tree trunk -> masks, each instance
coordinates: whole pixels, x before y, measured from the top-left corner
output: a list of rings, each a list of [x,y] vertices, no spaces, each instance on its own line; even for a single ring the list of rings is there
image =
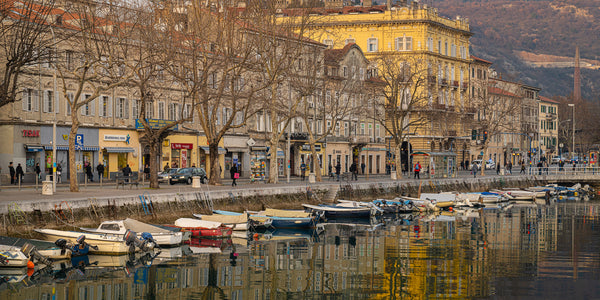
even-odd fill
[[[277,156],[277,149],[278,143],[275,141],[271,140],[271,146],[268,154],[269,156],[269,176],[268,183],[278,183],[279,179],[278,173]]]
[[[157,189],[160,188],[158,182],[158,172],[160,168],[159,164],[157,159],[159,155],[158,150],[158,146],[162,143],[154,141],[150,141],[149,148],[150,146],[150,161],[148,162],[150,169],[150,180],[149,187],[153,189]]]
[[[221,167],[219,163],[218,144],[216,141],[209,141],[209,157],[210,171],[209,184],[213,185],[217,185],[221,184]]]
[[[394,149],[395,157],[396,169],[397,179],[401,179],[403,175],[402,171],[403,165],[402,167],[401,148],[401,143],[399,146],[397,142]],[[400,171],[399,173],[397,172]]]
[[[322,181],[321,170],[321,169],[316,151],[315,142],[312,141],[310,142],[311,146],[311,150],[313,157],[313,161],[314,167],[312,171],[314,171],[316,178],[317,183]]]
[[[78,110],[72,110],[72,124],[71,129],[69,135],[69,173],[70,179],[69,177],[70,191],[73,192],[79,192],[77,177],[76,154],[75,145],[75,141],[79,125],[77,117],[75,116]]]

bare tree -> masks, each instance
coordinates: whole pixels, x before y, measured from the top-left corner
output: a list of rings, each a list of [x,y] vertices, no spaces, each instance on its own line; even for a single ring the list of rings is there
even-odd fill
[[[385,83],[384,94],[384,99],[377,104],[378,113],[374,114],[374,119],[380,123],[392,139],[395,156],[395,164],[397,168],[402,166],[401,147],[409,134],[414,134],[423,126],[431,121],[427,113],[430,107],[428,89],[428,71],[425,62],[418,58],[388,53],[383,53],[373,60],[378,67],[378,77]]]
[[[263,87],[252,82],[254,78],[252,66],[256,55],[251,44],[246,42],[246,32],[244,20],[253,11],[249,9],[240,11],[233,9],[212,9],[195,2],[188,8],[188,19],[178,21],[178,14],[169,14],[169,28],[186,28],[179,31],[175,38],[171,40],[170,47],[164,51],[165,56],[176,57],[176,62],[168,66],[170,73],[175,77],[191,100],[198,117],[198,121],[208,142],[210,171],[209,184],[221,184],[218,147],[228,130],[244,126],[246,121],[255,111],[253,104],[256,92]]]
[[[68,113],[71,119],[71,127],[69,135],[69,153],[76,153],[75,143],[81,116],[94,116],[95,101],[101,94],[125,83],[129,80],[130,76],[123,72],[121,48],[115,45],[122,45],[129,36],[118,27],[129,17],[125,14],[119,13],[108,14],[103,16],[98,14],[97,6],[92,7],[85,4],[74,5],[68,13],[71,20],[70,26],[55,34],[63,36],[71,36],[59,46],[63,50],[55,61],[55,65],[61,84],[61,91],[68,104]],[[75,192],[79,191],[77,176],[76,155],[69,155],[70,191]],[[104,10],[114,12],[115,8],[108,5]],[[106,24],[120,24],[112,28]]]
[[[255,14],[251,21],[252,27],[248,27],[246,41],[252,44],[255,55],[254,63],[254,70],[258,77],[258,82],[267,86],[260,96],[262,104],[258,113],[262,114],[266,129],[264,133],[269,147],[270,162],[268,183],[278,183],[277,149],[284,132],[292,119],[297,116],[296,111],[304,98],[291,95],[293,89],[288,79],[293,76],[300,76],[304,74],[297,74],[293,67],[297,65],[306,53],[312,53],[312,51],[307,51],[305,47],[322,47],[320,43],[307,39],[307,29],[309,22],[308,14],[299,16],[295,18],[278,18],[276,1],[256,2],[249,3],[249,8],[260,13]]]
[[[471,96],[472,106],[475,110],[475,126],[479,129],[479,133],[481,142],[480,147],[483,152],[484,159],[488,153],[488,149],[494,138],[506,134],[514,134],[522,136],[520,129],[520,119],[522,103],[522,97],[517,84],[498,84],[491,80],[489,86]],[[484,175],[485,165],[485,159],[482,161],[481,174]]]
[[[0,5],[0,74],[0,108],[15,101],[18,91],[19,78],[23,73],[23,68],[43,60],[48,60],[52,52],[47,50],[53,47],[58,41],[51,32],[52,25],[48,25],[48,21],[53,22],[55,18],[62,18],[61,14],[55,15],[53,11],[55,1],[43,0],[26,0],[21,2],[3,1]]]

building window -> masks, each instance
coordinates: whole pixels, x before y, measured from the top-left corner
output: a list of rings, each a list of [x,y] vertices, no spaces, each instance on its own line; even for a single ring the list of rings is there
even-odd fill
[[[37,90],[29,89],[25,89],[23,90],[22,103],[22,109],[25,111],[37,111],[38,109],[38,102],[39,94]]]
[[[343,77],[346,78],[347,78],[348,74],[348,70],[347,66],[343,66]]]
[[[118,118],[127,119],[128,117],[128,104],[127,99],[123,97],[118,97],[116,103],[116,117]]]
[[[360,133],[361,135],[365,135],[365,125],[366,124],[362,123],[360,125]]]
[[[66,110],[66,115],[71,115],[71,105],[74,101],[74,94],[72,92],[68,92],[67,95],[66,107],[65,112]]]
[[[327,45],[329,49],[332,49],[334,44],[333,40],[331,39],[325,39],[324,41],[323,39],[323,44]]]
[[[165,103],[161,101],[162,102],[158,102],[158,119],[165,119]]]
[[[81,108],[81,114],[85,116],[93,116],[94,114],[94,100],[91,100],[83,105]],[[85,94],[82,96],[84,100],[81,102],[84,102],[88,100],[91,96],[90,94]]]
[[[110,101],[110,97],[108,96],[101,96],[100,99],[99,116],[104,117],[109,117],[110,115],[110,107],[111,109]]]
[[[400,37],[396,38],[396,51],[411,51],[412,49],[412,37],[402,36],[404,37]]]
[[[438,40],[438,53],[441,54],[442,54],[442,41],[440,40]]]
[[[141,100],[135,99],[133,100],[132,101],[132,116],[134,119],[138,119],[139,117],[139,108],[141,104],[140,101]]]
[[[370,38],[368,39],[367,50],[369,52],[377,52],[378,50],[378,42],[377,38]]]
[[[179,109],[180,111],[179,104],[177,103],[170,103],[168,109],[168,119],[170,120],[174,120],[176,121],[180,119]],[[217,123],[218,125],[218,120]]]
[[[356,43],[355,39],[353,38],[349,38],[345,40],[345,45],[347,45],[351,43]]]

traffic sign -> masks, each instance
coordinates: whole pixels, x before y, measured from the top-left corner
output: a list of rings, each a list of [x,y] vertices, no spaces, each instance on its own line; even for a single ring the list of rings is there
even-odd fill
[[[84,140],[84,135],[82,134],[76,134],[75,145],[75,150],[83,150]]]

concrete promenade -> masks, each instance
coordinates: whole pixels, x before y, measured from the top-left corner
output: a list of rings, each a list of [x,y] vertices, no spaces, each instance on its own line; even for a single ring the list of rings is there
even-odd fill
[[[6,213],[12,209],[27,211],[38,209],[44,211],[51,210],[57,205],[67,205],[72,208],[84,208],[92,204],[103,206],[108,204],[108,200],[115,201],[117,205],[140,203],[140,195],[145,195],[154,202],[173,201],[176,196],[179,201],[210,199],[214,200],[235,197],[303,193],[310,187],[314,191],[320,190],[325,192],[333,187],[349,183],[358,188],[367,188],[375,183],[382,186],[407,185],[418,185],[419,180],[411,177],[397,180],[391,180],[390,175],[359,175],[358,181],[336,181],[324,176],[322,182],[310,184],[307,180],[303,181],[293,176],[288,184],[285,177],[281,179],[279,184],[251,183],[246,179],[238,180],[238,186],[231,187],[231,179],[222,180],[223,185],[217,186],[202,184],[200,188],[194,188],[190,185],[180,184],[171,185],[164,183],[160,185],[160,189],[148,189],[148,182],[144,183],[140,182],[139,188],[126,186],[117,188],[114,181],[103,182],[102,187],[98,181],[80,185],[80,192],[76,193],[69,192],[68,183],[57,184],[57,192],[53,195],[41,195],[41,185],[36,189],[35,184],[26,184],[19,189],[16,185],[2,185],[0,192],[0,213]],[[460,171],[457,177],[428,179],[423,175],[421,181],[427,184],[431,181],[437,183],[450,182],[483,183],[503,179],[513,181],[532,179],[552,179],[545,176],[519,175],[516,171],[511,175],[496,175],[495,170],[486,170],[485,177],[478,174],[476,178],[468,171]],[[566,176],[567,179],[573,180],[573,176]]]

